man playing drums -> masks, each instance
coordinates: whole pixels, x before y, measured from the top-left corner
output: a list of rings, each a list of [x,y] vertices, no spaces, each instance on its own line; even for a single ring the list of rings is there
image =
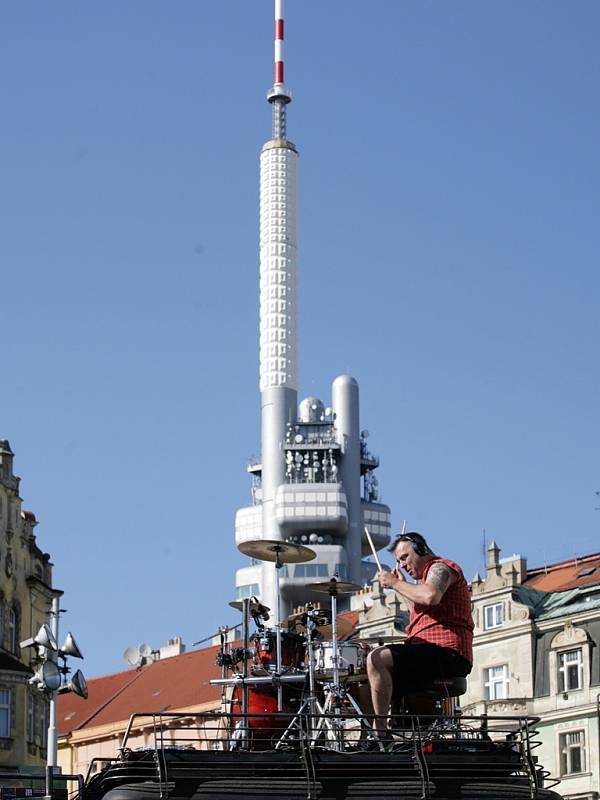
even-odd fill
[[[468,675],[472,667],[472,649],[473,627],[470,592],[460,567],[452,561],[438,556],[431,550],[423,536],[415,532],[399,534],[388,549],[395,554],[398,563],[393,571],[381,570],[376,576],[382,588],[391,588],[406,601],[410,612],[405,643],[379,647],[372,651],[367,658],[367,670],[374,713],[379,716],[374,719],[374,733],[379,737],[385,737],[387,716],[394,689],[400,695],[403,686],[414,684],[421,679],[448,678]],[[407,582],[401,570],[406,571],[417,583]]]

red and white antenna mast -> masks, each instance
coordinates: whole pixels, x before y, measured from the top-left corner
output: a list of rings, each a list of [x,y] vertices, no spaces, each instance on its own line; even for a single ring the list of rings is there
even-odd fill
[[[286,106],[291,100],[291,93],[285,88],[284,75],[284,0],[275,0],[274,60],[274,85],[267,95],[268,100],[272,105],[272,111],[273,126],[272,133],[273,139],[286,139]]]

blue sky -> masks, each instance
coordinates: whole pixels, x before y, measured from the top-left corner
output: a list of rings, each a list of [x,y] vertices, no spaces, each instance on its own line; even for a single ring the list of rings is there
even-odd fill
[[[245,561],[233,544],[233,512],[250,500],[247,458],[258,454],[258,151],[271,132],[265,93],[272,81],[272,3],[268,0],[197,0],[43,4],[22,0],[4,5],[1,12],[0,251],[3,343],[0,434],[12,443],[25,506],[39,516],[38,541],[55,562],[55,584],[65,590],[63,630],[72,629],[86,656],[85,672],[89,677],[124,668],[122,651],[144,640],[156,648],[178,634],[189,644],[238,619],[227,603],[233,596],[234,570]],[[381,2],[290,0],[287,4],[286,78],[295,96],[289,112],[289,136],[300,148],[300,395],[317,394],[328,404],[332,378],[348,371],[361,383],[362,425],[371,431],[370,448],[381,457],[380,485],[397,529],[404,518],[471,576],[482,565],[482,529],[509,555],[520,551],[532,567],[600,550],[599,381],[599,113],[598,104],[600,6],[592,0],[540,2]]]

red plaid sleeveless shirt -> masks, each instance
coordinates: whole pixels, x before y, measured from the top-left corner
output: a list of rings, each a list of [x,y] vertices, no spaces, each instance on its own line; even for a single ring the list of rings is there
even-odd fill
[[[455,650],[471,664],[473,663],[472,643],[474,626],[471,609],[471,596],[461,569],[455,562],[444,558],[436,557],[426,565],[421,581],[425,583],[430,567],[436,563],[444,563],[456,573],[458,577],[446,591],[438,605],[430,606],[415,603],[407,629],[407,643],[414,644],[424,642]]]

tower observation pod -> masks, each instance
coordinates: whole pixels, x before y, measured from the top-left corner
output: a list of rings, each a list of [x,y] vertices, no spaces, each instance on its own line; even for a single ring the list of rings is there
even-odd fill
[[[378,549],[390,542],[390,508],[378,502],[377,480],[373,474],[379,461],[367,451],[367,431],[360,432],[358,383],[349,376],[339,376],[332,384],[332,407],[327,409],[317,397],[305,398],[298,409],[298,357],[297,326],[298,304],[298,231],[297,220],[298,150],[287,137],[287,108],[292,98],[285,84],[284,55],[284,1],[275,0],[274,84],[267,94],[272,116],[272,138],[262,146],[260,157],[260,382],[261,404],[261,463],[250,465],[253,504],[236,513],[236,544],[257,539],[279,540],[309,545],[318,555],[313,562],[286,565],[279,571],[282,617],[288,614],[295,605],[322,599],[305,591],[305,584],[334,575],[363,585],[373,577],[375,566],[361,558],[371,552],[363,530],[366,524]],[[277,607],[275,566],[271,562],[252,562],[236,572],[236,598],[256,595],[273,610]]]

